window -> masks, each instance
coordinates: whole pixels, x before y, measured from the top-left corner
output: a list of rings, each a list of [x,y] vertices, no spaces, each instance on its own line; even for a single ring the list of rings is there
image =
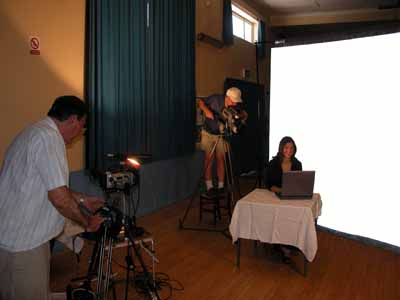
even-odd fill
[[[257,42],[258,21],[247,13],[233,4],[232,5],[232,9],[233,29],[233,34],[238,37],[243,39],[251,43]]]

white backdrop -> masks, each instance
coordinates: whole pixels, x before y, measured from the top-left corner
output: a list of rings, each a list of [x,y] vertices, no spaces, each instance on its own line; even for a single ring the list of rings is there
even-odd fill
[[[319,220],[319,224],[334,229],[375,239],[395,245],[400,246],[400,80],[400,33],[312,45],[273,48],[271,62],[270,143],[270,155],[276,155],[281,137],[288,135],[293,137],[298,147],[297,157],[302,161],[304,170],[316,170],[315,192],[321,193],[323,204],[322,215]]]

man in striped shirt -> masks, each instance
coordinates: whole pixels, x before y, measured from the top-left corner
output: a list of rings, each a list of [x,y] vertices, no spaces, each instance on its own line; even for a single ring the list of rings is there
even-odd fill
[[[81,225],[88,231],[97,231],[103,219],[98,216],[86,217],[79,208],[82,204],[93,211],[102,204],[102,199],[84,196],[69,189],[69,173],[66,155],[66,145],[70,143],[83,132],[88,111],[84,102],[75,96],[62,96],[57,98],[50,109],[46,118],[26,128],[16,137],[7,150],[0,174],[0,300],[49,299],[49,280],[50,258],[49,241],[60,233],[63,229],[65,218],[71,219]]]

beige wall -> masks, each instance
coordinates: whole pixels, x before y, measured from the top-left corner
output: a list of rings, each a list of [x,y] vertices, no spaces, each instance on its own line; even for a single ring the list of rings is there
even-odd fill
[[[85,0],[0,0],[0,64],[1,68],[0,77],[1,98],[0,123],[0,162],[2,162],[7,147],[17,133],[27,125],[40,119],[45,116],[54,99],[59,95],[72,94],[82,97],[83,91],[84,30]],[[68,149],[68,156],[71,170],[81,169],[83,165],[83,144],[82,139]],[[41,55],[29,55],[29,36],[39,36],[41,44]]]
[[[85,0],[0,0],[0,40],[2,44],[0,48],[0,85],[1,89],[0,132],[0,162],[2,162],[7,147],[18,132],[28,125],[44,117],[54,99],[59,95],[72,94],[83,97],[84,32]],[[196,82],[198,95],[206,95],[223,92],[223,84],[226,77],[241,78],[242,68],[251,70],[251,81],[256,82],[255,45],[235,38],[235,44],[229,48],[218,49],[196,40]],[[196,0],[196,32],[203,32],[222,40],[222,0]],[[83,165],[83,141],[81,140],[68,149],[68,156],[71,171],[81,169]],[[29,55],[29,36],[39,36],[41,43],[41,55]],[[260,63],[261,83],[265,83],[266,66],[267,58]],[[240,0],[245,9],[259,15],[258,11],[253,9],[249,0]]]
[[[224,81],[226,77],[230,77],[242,79],[242,69],[249,69],[251,76],[250,81],[256,82],[256,69],[255,46],[252,44],[235,37],[234,46],[226,47],[219,49],[201,41],[196,41],[196,90],[197,96],[207,96],[213,93],[222,93]],[[222,0],[196,0],[196,33],[204,33],[222,41],[222,15],[223,9],[222,4]],[[266,58],[261,61],[259,71],[261,84],[265,84],[267,80],[266,75],[266,66],[269,58]],[[259,17],[261,16],[258,11],[250,6],[248,1],[236,1],[250,12]]]

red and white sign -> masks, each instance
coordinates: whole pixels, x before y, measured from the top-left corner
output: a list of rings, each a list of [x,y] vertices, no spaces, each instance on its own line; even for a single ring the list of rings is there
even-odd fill
[[[30,50],[30,54],[35,55],[40,55],[40,41],[39,37],[35,36],[30,36],[29,38]]]

